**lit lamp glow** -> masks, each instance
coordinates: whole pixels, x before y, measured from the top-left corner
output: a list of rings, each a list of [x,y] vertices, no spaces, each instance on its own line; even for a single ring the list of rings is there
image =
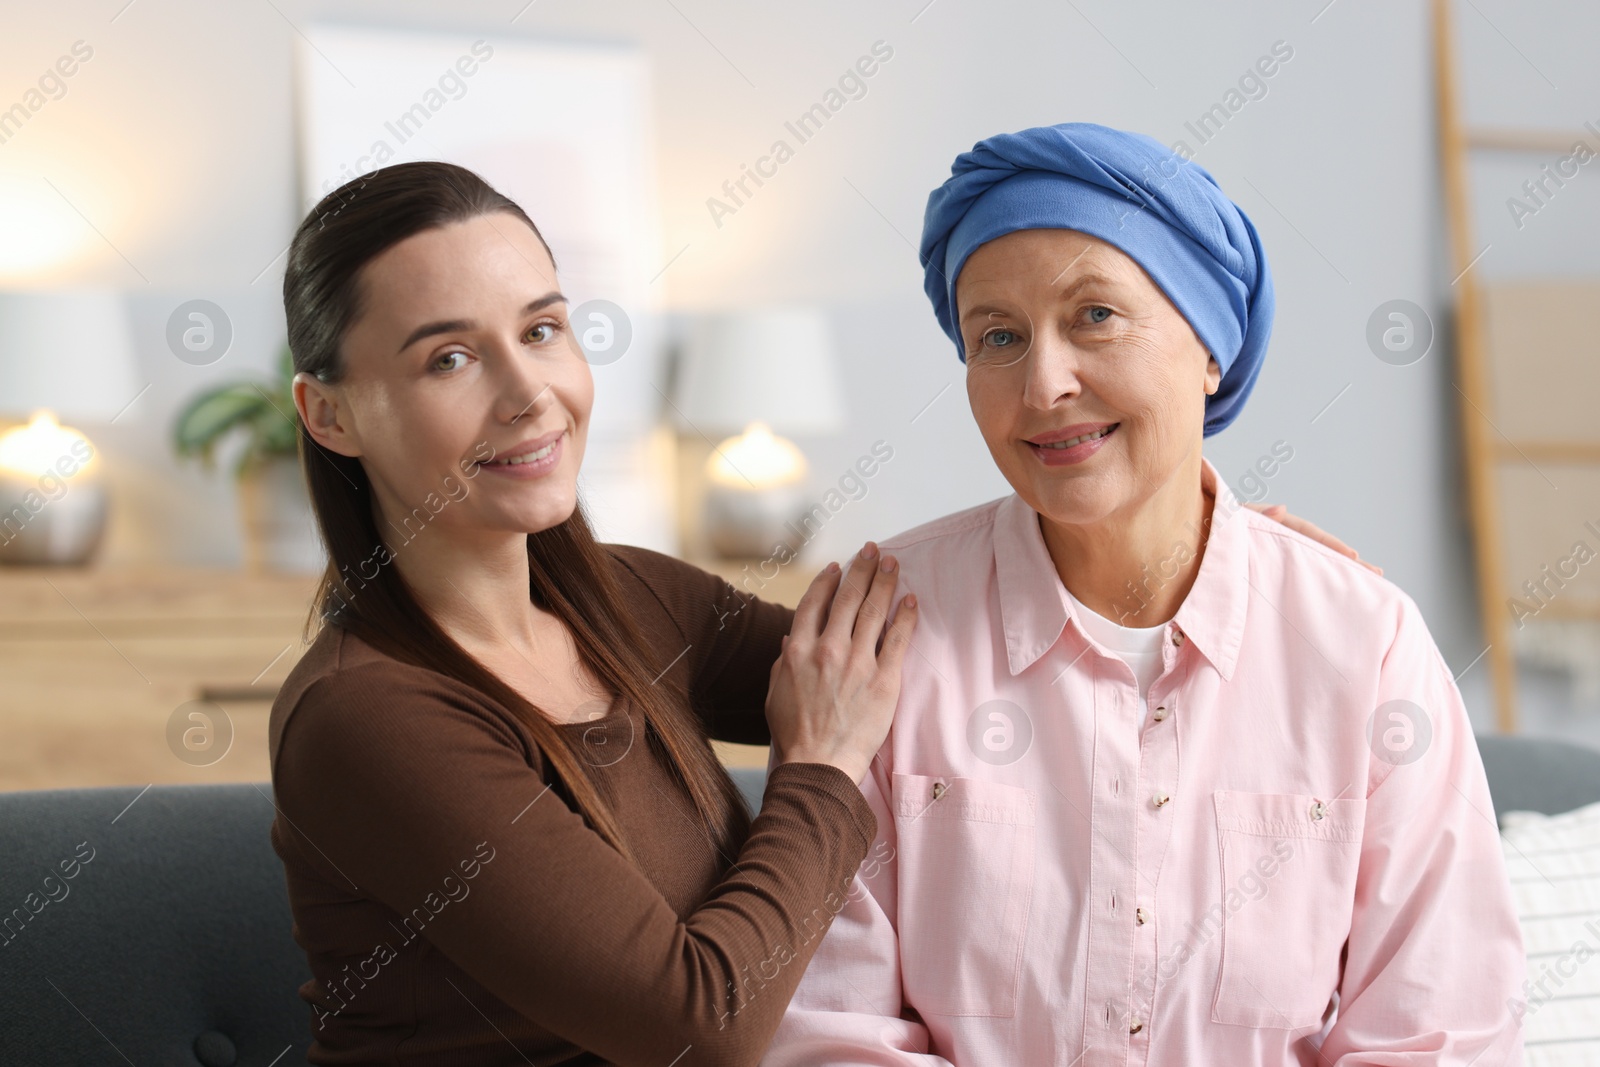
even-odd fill
[[[0,561],[18,563],[80,562],[93,555],[104,532],[107,496],[99,478],[100,463],[90,440],[75,429],[61,426],[49,411],[40,409],[25,426],[14,427],[0,436]]]
[[[703,520],[705,538],[715,553],[728,558],[758,558],[797,548],[804,536],[801,521],[809,508],[808,463],[800,448],[779,434],[832,433],[841,427],[843,419],[827,322],[820,312],[803,309],[777,309],[707,317],[697,321],[686,346],[674,406],[684,431],[719,434],[742,430],[718,444],[706,462]]]
[[[109,291],[0,293],[0,415],[27,420],[0,433],[0,564],[83,564],[92,558],[102,541],[109,506],[96,448],[82,431],[61,424],[58,415],[76,421],[110,420],[135,396],[131,334],[121,295]]]
[[[804,454],[792,443],[775,435],[765,423],[757,421],[751,423],[742,434],[728,438],[718,445],[707,465],[707,476],[713,483],[737,489],[760,489],[804,481],[808,469]]]
[[[754,422],[741,434],[724,440],[717,446],[706,465],[705,529],[712,549],[727,558],[762,557],[781,545],[793,548],[796,537],[787,525],[805,510],[808,466],[802,451],[790,441],[774,435],[766,423]]]

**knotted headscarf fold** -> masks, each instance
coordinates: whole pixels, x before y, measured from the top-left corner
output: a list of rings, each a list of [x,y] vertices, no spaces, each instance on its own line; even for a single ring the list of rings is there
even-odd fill
[[[955,284],[965,261],[980,245],[1015,230],[1038,228],[1072,229],[1105,240],[1138,262],[1184,317],[1223,371],[1218,391],[1207,398],[1204,435],[1215,434],[1234,420],[1253,387],[1266,351],[1274,312],[1274,289],[1256,227],[1203,167],[1184,159],[1149,136],[1089,123],[1065,123],[988,137],[954,160],[950,178],[929,196],[919,253],[927,291],[940,324],[966,361],[955,309]]]

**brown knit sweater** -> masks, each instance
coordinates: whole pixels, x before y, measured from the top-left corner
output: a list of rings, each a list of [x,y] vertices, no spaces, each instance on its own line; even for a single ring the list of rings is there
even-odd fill
[[[877,831],[874,813],[848,774],[828,764],[792,763],[774,768],[749,838],[737,857],[719,856],[695,821],[691,797],[644,738],[638,710],[620,699],[601,720],[563,725],[578,740],[588,731],[604,731],[608,756],[591,761],[641,863],[637,869],[606,844],[554,790],[532,740],[514,715],[477,691],[431,670],[399,662],[333,626],[326,626],[293,670],[272,707],[269,738],[277,813],[271,840],[285,865],[296,940],[306,950],[313,976],[299,991],[311,1008],[312,1063],[453,1065],[600,1064],[683,1067],[757,1063]],[[723,580],[665,555],[626,546],[607,546],[625,602],[663,663],[683,678],[692,708],[713,738],[756,743],[769,741],[763,708],[769,673],[793,613],[771,602],[741,600]]]

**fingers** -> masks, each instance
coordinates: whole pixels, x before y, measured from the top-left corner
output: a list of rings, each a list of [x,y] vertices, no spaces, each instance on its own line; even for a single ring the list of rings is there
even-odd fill
[[[820,633],[829,606],[839,585],[840,567],[836,562],[829,562],[814,578],[797,604],[790,635],[797,640],[812,640]]]
[[[853,632],[852,643],[854,651],[865,661],[870,662],[875,653],[879,638],[886,624],[898,577],[898,563],[893,555],[883,555],[876,574],[872,578],[870,589],[857,615]]]
[[[1337,537],[1327,533],[1308,521],[1288,514],[1278,520],[1288,527],[1352,559],[1358,559],[1357,552]]]
[[[822,635],[824,640],[832,641],[842,648],[850,647],[858,610],[866,597],[879,564],[879,553],[875,542],[868,541],[843,574]]]
[[[1288,513],[1286,506],[1281,504],[1248,504],[1251,508],[1347,557],[1360,563],[1380,576],[1383,572],[1381,568],[1360,559],[1358,552],[1340,539],[1328,533],[1309,521]]]
[[[878,657],[879,678],[898,680],[906,652],[911,642],[911,637],[919,615],[918,604],[915,594],[908,594],[900,601],[899,608],[884,638],[882,649]]]

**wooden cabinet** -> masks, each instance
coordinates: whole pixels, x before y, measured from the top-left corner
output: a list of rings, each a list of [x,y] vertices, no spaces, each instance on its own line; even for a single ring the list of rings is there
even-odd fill
[[[0,567],[0,790],[267,780],[266,722],[273,694],[305,648],[301,638],[316,578],[200,569],[119,570],[94,568]],[[189,718],[184,706],[209,697],[224,718],[211,723]],[[182,727],[176,731],[183,758],[168,743],[168,728],[176,713]],[[215,758],[229,725],[232,743]]]
[[[307,647],[302,640],[317,576],[261,574],[217,569],[142,569],[0,567],[0,790],[268,780],[267,719],[276,690]],[[765,598],[794,605],[816,570],[787,567],[758,591]],[[719,754],[731,765],[765,767],[766,747],[718,744]],[[744,565],[701,561],[702,565],[737,583]]]

